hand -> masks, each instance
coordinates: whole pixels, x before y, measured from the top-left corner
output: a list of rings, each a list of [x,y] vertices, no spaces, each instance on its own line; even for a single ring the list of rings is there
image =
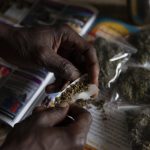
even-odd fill
[[[91,115],[85,110],[76,106],[70,106],[70,109],[67,105],[65,108],[54,108],[44,109],[41,111],[36,112],[31,115],[31,116],[15,126],[9,134],[1,148],[1,150],[27,150],[25,149],[32,150],[82,150],[85,143],[87,134],[91,123]],[[64,125],[63,124],[64,121],[67,116],[67,114],[73,117],[75,120],[71,123]]]
[[[10,27],[6,34],[2,33],[6,37],[0,39],[0,45],[2,50],[0,54],[4,59],[18,66],[26,68],[33,67],[45,67],[56,74],[58,76],[65,80],[70,81],[74,80],[80,76],[80,71],[84,69],[88,73],[90,78],[90,82],[98,85],[99,68],[96,54],[95,49],[76,33],[72,29],[67,26],[58,27],[54,27],[44,26],[45,27],[23,28],[18,28]]]

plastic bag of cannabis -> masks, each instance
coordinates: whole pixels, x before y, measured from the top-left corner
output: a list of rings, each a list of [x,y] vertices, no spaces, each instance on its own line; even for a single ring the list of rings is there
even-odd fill
[[[111,100],[116,103],[117,103],[119,109],[120,108],[129,107],[133,107],[150,104],[150,70],[140,67],[128,67],[128,69],[124,72],[121,73],[119,77],[114,84],[114,87],[112,96]]]
[[[94,44],[96,49],[100,67],[100,75],[99,80],[100,78],[99,84],[100,90],[103,91],[107,90],[107,89],[111,88],[112,83],[115,82],[119,75],[125,67],[125,63],[126,64],[133,53],[136,53],[137,50],[124,40],[121,39],[121,40],[113,38],[112,36],[101,36],[96,39]]]
[[[150,150],[150,108],[145,108],[143,109],[138,109],[127,111],[126,116],[127,114],[127,120],[129,135],[132,147],[132,150]]]
[[[112,96],[111,101],[117,103],[119,109],[120,108],[126,108],[139,106],[150,105],[150,72],[149,65],[143,64],[145,65],[140,64],[137,60],[137,63],[136,63],[132,61],[132,64],[130,61],[130,63],[128,62],[126,71],[122,72],[119,77],[114,84],[114,87]]]
[[[129,65],[134,67],[135,65],[139,67],[150,69],[150,26],[146,26],[148,27],[143,27],[140,31],[132,34],[128,37],[128,41],[137,49],[137,53],[136,53],[131,56],[131,60],[129,64]]]
[[[120,108],[125,107],[134,107],[138,105],[145,105],[150,104],[150,27],[147,27],[136,33],[132,34],[128,37],[128,41],[134,46],[137,48],[137,52],[131,55],[129,62],[126,64],[128,69],[124,72],[121,73],[115,84],[115,89],[112,96],[112,101],[115,101]]]

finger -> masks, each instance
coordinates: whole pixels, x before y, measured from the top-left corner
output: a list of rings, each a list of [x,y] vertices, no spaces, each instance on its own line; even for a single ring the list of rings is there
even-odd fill
[[[90,48],[83,53],[85,57],[86,62],[89,76],[90,80],[90,82],[97,85],[98,87],[99,83],[98,81],[99,77],[99,66],[96,53],[95,49],[91,47],[92,48]]]
[[[78,54],[79,53],[84,56],[86,61],[86,65],[88,69],[88,73],[90,78],[90,82],[94,84],[98,85],[99,69],[98,58],[97,60],[96,50],[86,41],[75,32],[71,29],[65,26],[61,29],[62,31],[60,32],[64,32],[62,39],[62,44],[68,44],[72,45],[72,46],[75,52],[76,50]]]
[[[85,73],[86,69],[85,71],[85,61],[84,56],[80,53],[82,52],[78,52],[75,47],[76,46],[72,45],[72,43],[67,42],[66,44],[62,42],[61,46],[60,47],[57,52],[58,54],[64,58],[65,58],[70,61],[73,65],[77,67],[80,71],[80,72],[84,73],[83,72]]]
[[[42,65],[43,65],[48,69],[53,72],[58,76],[59,76],[64,79],[68,81],[73,81],[79,77],[80,75],[79,71],[71,62],[64,58],[60,56],[55,53],[48,50],[49,49],[43,49],[45,50],[40,50],[42,51],[40,55],[40,60],[42,61]]]
[[[69,126],[71,130],[72,132],[73,130],[73,134],[75,131],[75,134],[78,133],[88,134],[87,133],[91,124],[92,120],[91,114],[89,112],[82,108],[77,106],[78,105],[73,105],[71,106],[70,107],[69,112],[68,114],[72,117],[74,118],[74,122],[71,124]]]
[[[88,73],[87,72],[87,68],[85,67],[86,65],[84,56],[80,53],[75,50],[73,51],[72,51],[70,55],[68,57],[64,57],[66,58],[74,64],[74,66],[75,66],[79,69],[82,74]],[[71,51],[70,49],[72,49],[68,47],[67,52],[68,50],[68,54],[70,50]],[[63,56],[63,52],[62,54],[59,55]],[[66,50],[67,49],[64,50],[65,52]],[[60,49],[62,50],[64,49]]]
[[[49,108],[41,112],[37,113],[36,114],[36,124],[40,125],[38,126],[47,127],[51,127],[55,125],[56,125],[64,120],[64,118],[66,118],[69,107],[68,104],[64,104],[66,105],[62,105],[61,107],[51,108]]]
[[[59,77],[58,79],[56,76],[56,81],[52,84],[48,85],[45,90],[47,94],[48,93],[53,93],[51,92],[55,93],[63,90],[63,88],[64,90],[66,86],[67,87],[69,85],[70,81],[63,80],[63,79]]]
[[[36,107],[35,107],[32,113],[41,112],[46,110],[48,108],[45,106],[38,106]]]
[[[63,85],[63,79],[61,78],[56,78],[55,82],[51,84],[48,85],[45,90],[47,94],[48,93],[55,93],[59,91],[60,91],[60,90]]]

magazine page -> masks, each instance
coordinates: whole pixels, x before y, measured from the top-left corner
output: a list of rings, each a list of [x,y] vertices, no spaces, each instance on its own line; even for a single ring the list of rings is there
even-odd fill
[[[17,69],[11,74],[0,88],[0,119],[12,126],[16,123],[20,121],[24,116],[33,103],[37,102],[37,97],[41,94],[45,87],[51,80],[51,83],[54,79],[54,77],[53,73],[49,73],[49,72],[43,69],[44,70],[34,71],[30,71],[32,70],[26,71]]]
[[[84,35],[91,26],[94,21],[96,17],[97,12],[93,7],[85,6],[74,4],[58,2],[50,1],[52,2],[42,2],[36,5],[33,9],[21,23],[21,25],[26,26],[45,25],[56,25],[67,24],[71,27],[81,35]]]
[[[32,3],[24,1],[9,0],[5,0],[1,2],[0,9],[0,21],[2,21],[12,25],[18,25],[29,12],[31,9],[33,5]]]
[[[12,73],[13,73],[13,69],[10,67],[6,65],[2,64],[0,64],[0,87],[1,87],[5,84],[6,80],[8,80]]]
[[[68,24],[71,27],[76,31],[82,36],[85,35],[90,28],[94,22],[96,18],[97,14],[97,10],[95,8],[88,5],[86,6],[87,5],[82,5],[82,2],[80,5],[70,4],[68,6],[66,10],[64,10],[63,14],[69,19],[64,22],[64,23]],[[67,15],[70,14],[72,15]]]

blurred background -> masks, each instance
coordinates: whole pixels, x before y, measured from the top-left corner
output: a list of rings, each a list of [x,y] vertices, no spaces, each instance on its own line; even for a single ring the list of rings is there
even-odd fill
[[[55,1],[60,1],[71,2],[88,4],[88,3],[93,5],[98,8],[99,12],[99,15],[103,17],[111,17],[115,18],[120,19],[129,23],[133,23],[138,25],[149,24],[150,22],[150,0],[57,0]]]

